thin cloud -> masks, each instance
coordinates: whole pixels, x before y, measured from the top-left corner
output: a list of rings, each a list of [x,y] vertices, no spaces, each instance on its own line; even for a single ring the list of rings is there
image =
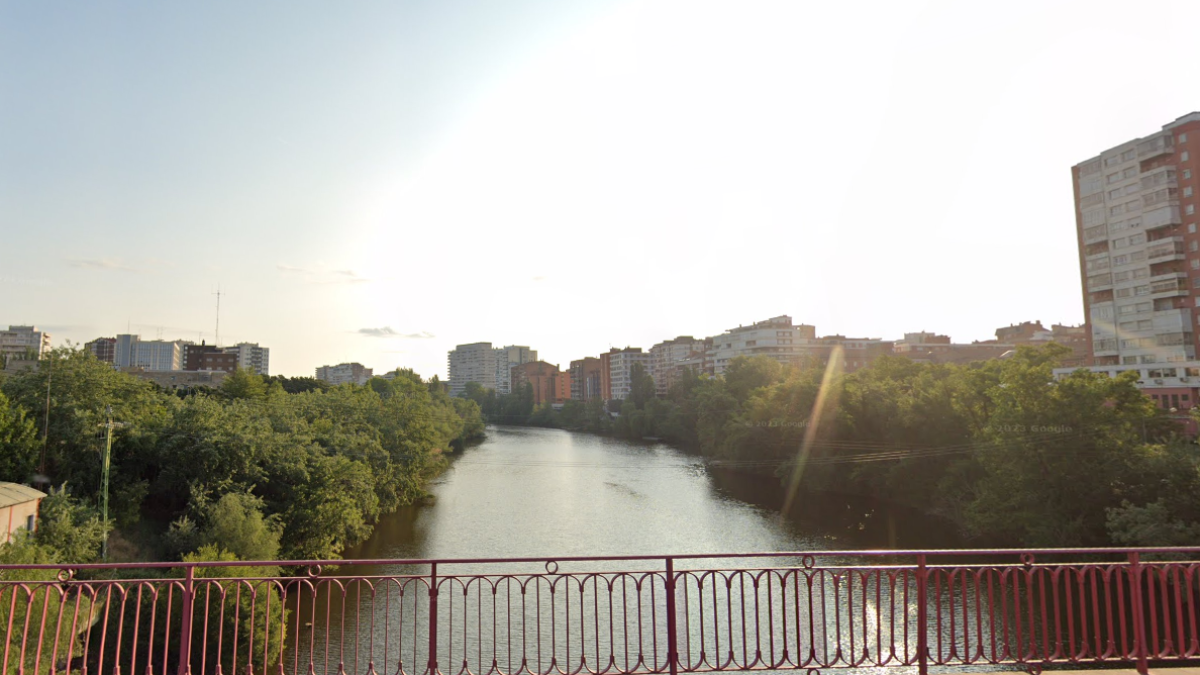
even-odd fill
[[[69,259],[70,266],[85,269],[90,269],[112,271],[141,272],[141,271],[118,260],[107,258],[102,259]]]
[[[352,270],[335,270],[329,271],[317,269],[311,269],[277,262],[277,270],[287,275],[299,275],[303,282],[313,284],[357,284],[368,283],[372,280],[360,276]]]
[[[372,337],[385,338],[410,339],[428,339],[436,337],[427,331],[422,331],[414,333],[402,333],[387,326],[378,328],[362,328],[357,331],[358,334]]]

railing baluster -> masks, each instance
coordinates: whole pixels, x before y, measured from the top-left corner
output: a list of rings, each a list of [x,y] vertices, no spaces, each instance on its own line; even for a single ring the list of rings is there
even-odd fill
[[[1148,666],[1145,619],[1142,594],[1142,570],[1138,552],[1130,552],[1128,556],[1130,569],[1131,601],[1133,616],[1134,638],[1134,650],[1137,662],[1137,671],[1143,675],[1148,675]]]
[[[195,565],[190,565],[186,567],[184,588],[181,601],[180,651],[178,671],[179,675],[187,675],[190,671],[190,654],[192,631],[192,614],[194,591],[194,583]]]
[[[438,671],[437,654],[437,618],[438,610],[437,563],[431,563],[429,594],[429,617],[428,628],[429,634],[428,675],[436,675]]]
[[[676,583],[673,558],[667,557],[666,562],[666,607],[667,641],[667,657],[670,675],[677,675],[678,661],[676,604]]]
[[[917,589],[917,623],[918,655],[919,675],[928,675],[927,594],[927,583],[928,573],[926,555],[917,555],[917,569],[916,573]]]

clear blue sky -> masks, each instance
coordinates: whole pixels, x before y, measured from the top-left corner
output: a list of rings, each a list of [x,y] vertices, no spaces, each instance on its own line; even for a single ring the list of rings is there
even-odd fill
[[[704,335],[785,312],[828,333],[893,338],[908,330],[934,330],[964,341],[989,338],[995,327],[1027,319],[1076,323],[1082,320],[1069,167],[1199,107],[1193,46],[1170,30],[1200,20],[1197,3],[1014,2],[716,3],[516,0],[510,2],[0,3],[0,323],[35,323],[75,343],[132,329],[147,337],[213,339],[215,289],[222,286],[221,341],[257,341],[272,348],[272,372],[309,375],[315,366],[355,360],[382,371],[401,365],[445,376],[445,351],[464,341],[529,344],[558,364],[626,343],[644,347],[679,334]]]

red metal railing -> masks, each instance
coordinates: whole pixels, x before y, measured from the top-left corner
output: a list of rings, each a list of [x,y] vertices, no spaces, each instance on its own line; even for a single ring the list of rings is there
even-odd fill
[[[1026,667],[1128,663],[1145,673],[1150,661],[1179,661],[1200,657],[1200,549],[1119,549],[821,552],[667,556],[239,563],[0,566],[0,673],[200,673],[495,674],[658,673],[907,666],[925,673],[929,667],[1010,664]]]

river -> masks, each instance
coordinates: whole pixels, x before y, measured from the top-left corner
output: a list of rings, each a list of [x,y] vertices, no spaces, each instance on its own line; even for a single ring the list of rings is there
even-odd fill
[[[432,505],[405,507],[382,518],[369,540],[344,552],[345,559],[460,558],[543,556],[647,555],[883,548],[942,548],[960,545],[947,524],[914,511],[863,498],[828,492],[800,495],[795,508],[784,518],[779,512],[784,495],[777,479],[708,468],[702,458],[659,443],[643,443],[553,429],[489,426],[484,443],[463,450],[428,488],[436,499]]]
[[[403,508],[381,519],[369,540],[344,552],[344,559],[419,559],[711,554],[957,546],[957,540],[941,522],[903,509],[828,492],[801,495],[792,514],[779,514],[783,493],[775,479],[714,470],[701,458],[660,443],[643,443],[553,429],[489,426],[486,440],[457,454],[446,471],[429,485],[433,503]],[[289,666],[298,672],[421,672],[430,654],[430,585],[437,587],[438,669],[442,672],[551,672],[657,670],[665,664],[668,603],[662,557],[644,561],[437,565],[435,579],[429,564],[340,566],[335,579],[321,574],[300,595],[289,633]],[[911,663],[916,647],[915,581],[910,571],[855,576],[820,567],[841,564],[829,557],[807,573],[801,557],[780,559],[680,560],[677,597],[682,661],[721,667],[783,662],[808,649],[797,663],[811,665],[868,665],[873,661]],[[773,572],[741,572],[753,567],[781,567]],[[756,631],[759,637],[728,644]]]

